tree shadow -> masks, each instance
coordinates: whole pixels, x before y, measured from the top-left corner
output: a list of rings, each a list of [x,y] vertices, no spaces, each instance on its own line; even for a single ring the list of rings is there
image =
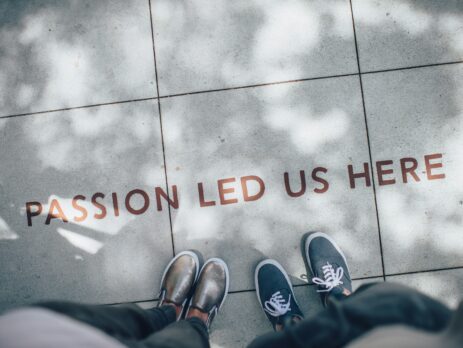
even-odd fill
[[[156,296],[158,276],[172,255],[169,220],[166,208],[161,212],[156,211],[154,188],[159,186],[166,190],[156,101],[147,101],[131,105],[116,105],[2,120],[3,126],[0,132],[0,156],[2,163],[0,170],[1,217],[16,239],[0,239],[0,257],[1,307],[5,308],[46,298],[52,298],[101,303],[144,300]],[[132,215],[123,204],[127,193],[132,189],[141,189],[149,194],[151,208],[143,215]],[[86,196],[87,219],[77,223],[73,218],[80,215],[71,206],[72,198],[78,194]],[[57,199],[70,223],[54,218],[47,226],[48,204],[53,199]],[[25,210],[25,203],[38,200],[44,206],[42,215],[32,218],[32,227],[28,226]],[[107,208],[107,216],[99,221],[93,216],[101,211],[90,203],[91,196],[98,191],[107,195],[101,200]],[[111,198],[113,191],[119,195],[119,216],[115,216]],[[135,207],[141,206],[140,201],[134,198],[131,204]]]
[[[232,268],[232,290],[252,289],[252,265],[262,257],[277,258],[288,270],[294,282],[303,285],[305,272],[299,249],[299,238],[309,230],[322,230],[333,235],[348,255],[355,277],[382,275],[372,187],[350,190],[346,166],[351,163],[358,171],[369,158],[358,75],[345,77],[161,99],[169,185],[178,185],[181,207],[171,215],[176,251],[195,247],[207,256],[222,256]],[[22,209],[30,199],[46,202],[54,195],[68,200],[77,194],[122,193],[138,187],[150,192],[165,182],[157,105],[153,102],[138,102],[0,120],[0,237],[0,257],[1,307],[7,307],[49,297],[105,303],[151,299],[162,269],[172,255],[167,212],[157,213],[152,205],[148,214],[120,223],[115,233],[106,233],[108,226],[52,223],[28,228]],[[358,72],[349,3],[344,1],[239,2],[215,1],[210,7],[199,1],[168,1],[152,1],[160,94],[167,95]],[[66,107],[152,97],[155,91],[148,3],[140,2],[4,1],[0,4],[0,91],[0,107],[2,116]],[[387,82],[365,83],[367,116],[371,132],[373,159],[396,159],[401,156],[441,151],[451,156],[449,177],[438,186],[443,194],[428,207],[434,188],[410,185],[379,202],[380,226],[388,244],[401,241],[385,236],[398,227],[393,223],[417,216],[410,228],[399,230],[411,240],[407,248],[397,249],[408,257],[407,264],[421,264],[424,258],[452,258],[458,266],[462,204],[445,205],[446,195],[462,200],[457,168],[461,168],[461,89],[450,68],[439,75],[417,80],[433,103],[407,99],[414,85],[409,83],[407,93],[401,88],[418,70],[402,75],[365,75],[364,80],[376,78]],[[355,12],[361,2],[353,1],[362,69],[399,67],[461,59],[459,43],[453,40],[451,15],[461,18],[461,6],[430,6],[438,2],[403,2],[413,18],[425,17],[426,27],[408,30],[411,25],[400,12],[374,12],[400,23],[391,32]],[[239,192],[237,205],[198,208],[196,182],[203,182],[210,198],[218,201],[217,179],[259,174],[268,185],[263,199],[245,204]],[[98,254],[84,255],[57,232],[60,227],[104,243]],[[283,172],[291,173],[291,187],[297,187],[299,170],[306,170],[308,192],[301,198],[290,198],[284,191]],[[329,191],[319,195],[312,190],[319,185],[310,179],[311,170],[318,165],[328,168]],[[413,145],[387,135],[409,119],[402,138],[413,137]],[[450,238],[428,239],[442,225],[453,230]],[[435,211],[432,219],[421,217],[423,211]],[[396,201],[408,208],[397,212]],[[404,50],[404,45],[411,40],[411,50]],[[378,86],[387,87],[379,93],[373,93]],[[403,43],[388,51],[394,41]],[[429,40],[449,35],[449,40]],[[387,80],[398,77],[399,85]],[[427,250],[424,256],[415,249]],[[425,138],[418,133],[430,131]]]
[[[4,0],[0,5],[0,61],[3,69],[0,75],[0,116],[42,111],[125,100],[155,97],[156,88],[151,38],[150,17],[148,3],[144,1],[71,1],[42,0],[38,1],[16,0]]]

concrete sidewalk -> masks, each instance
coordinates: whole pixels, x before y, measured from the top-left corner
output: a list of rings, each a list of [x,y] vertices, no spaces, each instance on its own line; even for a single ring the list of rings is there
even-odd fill
[[[103,0],[99,1],[5,0],[0,5],[0,310],[45,299],[62,299],[108,304],[135,302],[145,307],[155,303],[162,270],[176,252],[194,248],[208,257],[221,257],[229,264],[231,275],[230,294],[221,314],[213,324],[212,343],[217,347],[243,347],[256,336],[272,329],[256,301],[253,279],[254,266],[265,257],[275,258],[287,269],[307,316],[321,309],[314,287],[308,284],[299,246],[303,233],[319,229],[333,236],[345,251],[356,286],[369,281],[397,281],[420,289],[455,307],[463,290],[463,1],[309,1]]]

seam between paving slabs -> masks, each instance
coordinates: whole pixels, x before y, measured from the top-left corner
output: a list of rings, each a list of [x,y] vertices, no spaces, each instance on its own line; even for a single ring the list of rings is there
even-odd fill
[[[336,75],[331,75],[316,77],[293,80],[278,81],[266,83],[233,87],[190,92],[160,96],[151,97],[128,100],[116,101],[85,105],[62,108],[14,114],[0,116],[0,119],[38,115],[48,113],[53,113],[72,110],[110,105],[144,101],[184,96],[198,94],[224,91],[242,89],[261,87],[283,84],[302,82],[315,80],[326,79],[350,76],[365,75],[371,74],[391,72],[405,70],[417,69],[431,67],[436,67],[450,65],[462,64],[463,61],[450,61],[452,62],[447,62],[413,66],[369,71],[358,73],[352,73]]]
[[[363,86],[361,70],[359,56],[357,40],[356,33],[355,23],[352,6],[352,0],[349,0],[350,5],[352,22],[354,37],[355,48],[359,74],[360,91],[361,93],[362,103],[364,118],[368,149],[370,166],[370,170],[372,183],[373,192],[376,217],[378,232],[379,245],[380,251],[382,272],[383,280],[386,280],[385,271],[384,257],[383,252],[381,232],[378,207],[377,200],[375,179],[374,174],[369,132],[367,116],[365,103]]]
[[[373,74],[381,73],[398,71],[416,69],[432,67],[436,67],[450,65],[455,65],[463,63],[463,59],[459,61],[455,61],[439,63],[428,64],[413,66],[407,67],[403,67],[386,69],[376,70],[361,72],[362,75]]]
[[[25,113],[14,114],[8,115],[0,116],[0,119],[4,119],[16,117],[31,116],[49,113],[54,113],[66,111],[82,109],[96,107],[112,105],[123,104],[135,102],[139,102],[158,99],[158,97],[146,97],[148,98],[143,98],[127,100],[107,102],[103,103],[85,105],[79,106],[69,107],[54,109],[40,111],[36,111]]]
[[[160,300],[157,297],[152,299],[137,300],[129,302],[122,302],[108,303],[104,305],[118,305],[128,303],[135,303],[152,302]],[[257,290],[254,288],[250,288],[252,289],[248,289],[238,290],[228,291],[228,294],[235,294],[251,292],[255,292]],[[353,281],[360,280],[375,279],[380,278],[383,276],[379,275],[377,276],[373,276],[354,278],[352,279]],[[293,285],[293,288],[298,287],[308,287],[316,285],[312,283],[305,283],[303,284],[297,284]]]
[[[155,72],[157,101],[158,107],[160,127],[162,148],[163,155],[163,159],[165,178],[166,190],[167,196],[170,197],[170,193],[168,181],[167,170],[166,158],[164,138],[163,133],[163,129],[161,107],[161,103],[159,99],[159,86],[157,66],[155,45],[154,36],[154,24],[152,14],[152,9],[151,0],[148,0],[150,20],[151,34],[153,53],[153,59]],[[175,247],[172,222],[171,209],[170,204],[167,204],[169,219],[171,238],[172,252],[174,258],[175,255]]]
[[[325,79],[338,78],[358,75],[358,73],[347,73],[345,74],[330,75],[315,77],[305,78],[279,81],[264,83],[247,85],[231,87],[221,88],[206,90],[195,91],[182,93],[174,94],[159,96],[160,99],[177,97],[207,93],[216,92],[244,89],[262,87],[276,85],[294,83],[309,81]]]
[[[386,277],[391,277],[405,275],[411,275],[415,274],[428,273],[444,271],[458,270],[463,269],[463,266],[457,266],[453,267],[449,267],[433,269],[425,270],[412,271],[406,272],[402,272],[386,274]]]
[[[160,95],[159,98],[161,99],[178,97],[199,94],[215,92],[253,88],[269,86],[283,84],[294,83],[317,80],[336,78],[361,75],[380,73],[397,71],[406,70],[418,69],[422,68],[443,66],[448,65],[454,65],[463,63],[463,59],[462,61],[455,61],[431,64],[411,66],[409,67],[401,67],[388,69],[378,70],[374,70],[365,72],[349,73],[305,78],[290,80],[277,81],[265,83],[239,86],[195,91],[188,92],[175,94],[165,95]]]
[[[434,269],[418,271],[409,272],[397,273],[386,274],[386,278],[385,281],[388,281],[387,278],[390,277],[406,275],[422,274],[445,271],[458,270],[463,270],[463,265],[458,267],[454,267]],[[158,298],[148,299],[138,300],[130,302],[124,302],[108,303],[104,305],[117,305],[130,303],[134,303],[151,302],[158,301]],[[364,277],[352,278],[353,281],[375,279],[382,278],[382,275],[372,276]],[[236,294],[250,292],[255,292],[257,289],[246,289],[240,290],[229,291],[228,294]],[[314,286],[314,283],[306,283],[304,284],[298,284],[292,286],[294,287],[305,287]]]

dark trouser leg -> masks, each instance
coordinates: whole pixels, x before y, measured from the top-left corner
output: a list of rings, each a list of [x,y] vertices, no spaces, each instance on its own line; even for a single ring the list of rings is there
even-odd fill
[[[392,283],[380,283],[373,285],[369,284],[359,288],[354,294],[341,300],[333,299],[326,309],[294,326],[286,328],[283,332],[270,333],[258,338],[251,343],[250,347],[254,348],[293,347],[303,348],[312,347],[338,347],[346,344],[370,330],[379,326],[393,324],[402,324],[429,331],[439,331],[446,327],[450,319],[452,312],[445,306],[429,297],[407,287]]]
[[[48,302],[35,305],[67,316],[71,318],[99,329],[111,336],[125,343],[129,341],[136,341],[141,340],[162,329],[175,321],[175,308],[171,306],[164,306],[147,310],[144,310],[135,305],[131,304],[119,306],[87,305],[68,302]]]
[[[171,324],[164,329],[151,335],[141,342],[141,347],[152,348],[209,348],[209,337],[206,325],[198,318],[192,318]]]
[[[87,305],[68,302],[48,302],[35,305],[64,315],[99,329],[130,347],[163,348],[209,348],[209,337],[207,327],[200,319],[194,318],[177,322],[175,320],[176,315],[174,307],[168,306],[144,310],[135,305],[126,305],[114,307],[97,305]]]

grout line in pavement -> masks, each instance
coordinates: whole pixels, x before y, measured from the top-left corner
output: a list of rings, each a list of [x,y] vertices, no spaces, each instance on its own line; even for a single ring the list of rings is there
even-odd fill
[[[324,79],[339,78],[345,77],[388,72],[407,70],[446,65],[461,64],[463,61],[454,61],[452,62],[448,62],[431,64],[414,66],[372,71],[356,73],[350,73],[334,75],[330,75],[315,77],[280,81],[257,84],[239,86],[233,87],[221,88],[188,92],[175,94],[165,95],[160,95],[159,97],[160,99],[177,97],[209,93],[226,91],[243,89],[254,88],[276,85],[294,83],[318,80]],[[359,67],[359,60],[358,65]]]
[[[16,117],[20,117],[37,115],[49,113],[55,113],[65,111],[75,110],[96,107],[113,105],[130,103],[135,102],[139,102],[158,99],[158,97],[148,97],[144,98],[126,100],[109,102],[79,106],[70,107],[55,109],[25,113],[16,114],[0,116],[0,120],[5,119]]]
[[[424,274],[428,273],[445,271],[456,270],[463,270],[463,266],[457,266],[455,267],[451,267],[434,269],[426,270],[397,273],[385,274],[386,278],[389,277],[405,275]],[[138,303],[158,301],[158,298],[149,299],[141,300],[126,302],[119,302],[104,304],[107,305],[117,305],[131,303]],[[384,277],[381,274],[376,276],[372,276],[352,278],[352,281],[364,280],[382,278]],[[228,294],[235,294],[251,292],[255,292],[257,289],[245,289],[241,290],[229,291]],[[308,283],[303,284],[296,284],[292,287],[303,287],[314,286],[314,284]]]
[[[316,77],[281,81],[233,87],[207,90],[195,91],[183,93],[152,97],[141,98],[128,100],[116,101],[70,107],[55,109],[38,111],[0,116],[0,119],[28,116],[65,111],[88,108],[110,105],[144,101],[148,100],[152,100],[185,96],[198,94],[225,91],[261,87],[275,85],[310,81],[323,79],[338,78],[350,76],[365,75],[398,71],[442,66],[449,65],[462,64],[463,61],[454,61],[450,62],[447,62],[414,66],[379,70],[375,70],[358,73],[351,73]]]
[[[377,199],[375,178],[374,173],[371,146],[366,108],[365,103],[363,84],[360,64],[358,46],[356,32],[355,23],[352,6],[352,0],[349,0],[350,5],[355,46],[359,75],[360,90],[361,94],[365,126],[368,148],[369,159],[370,165],[370,172],[373,192],[377,226],[378,230],[379,248],[380,248],[381,264],[383,276],[383,280],[386,280],[385,273],[385,267],[383,251],[382,242],[381,231]]]
[[[426,270],[414,271],[404,272],[385,274],[386,278],[389,277],[399,276],[404,275],[409,275],[425,273],[430,273],[434,272],[445,271],[458,270],[463,269],[463,266],[456,266],[454,267],[449,267],[441,268]]]
[[[452,62],[448,62],[429,64],[421,65],[406,67],[377,70],[363,72],[360,74],[364,75],[371,74],[376,74],[390,72],[408,70],[426,68],[430,67],[434,67],[450,65],[454,65],[463,63],[463,61],[450,61]]]
[[[160,99],[185,96],[208,93],[227,91],[253,88],[284,84],[294,83],[324,79],[339,78],[351,76],[357,76],[359,73],[347,73],[345,74],[332,75],[306,78],[280,81],[264,83],[248,85],[232,87],[220,88],[208,90],[204,90],[188,92],[168,95],[159,96]]]
[[[166,189],[167,196],[170,198],[170,193],[168,181],[165,148],[165,144],[164,140],[162,119],[161,104],[159,97],[159,86],[157,65],[156,56],[155,44],[154,37],[154,25],[153,21],[151,0],[148,0],[150,20],[151,34],[153,53],[154,67],[155,71],[156,85],[157,100],[160,126],[161,139],[163,159],[165,179]],[[173,257],[175,257],[175,248],[173,231],[172,218],[171,208],[169,202],[167,205],[169,218],[171,239],[172,251]]]

